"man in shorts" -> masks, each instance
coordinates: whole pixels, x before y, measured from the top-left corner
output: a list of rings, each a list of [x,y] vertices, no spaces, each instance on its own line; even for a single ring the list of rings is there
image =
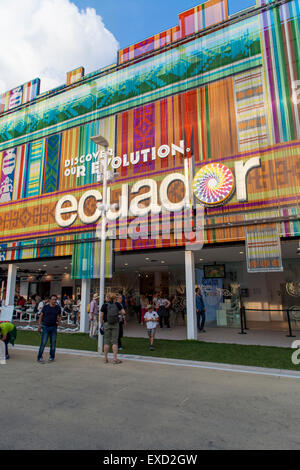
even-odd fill
[[[120,316],[125,316],[125,312],[120,303],[116,301],[116,294],[109,294],[105,297],[107,298],[107,302],[102,305],[101,310],[100,319],[100,323],[104,328],[104,349],[105,363],[108,363],[108,355],[110,344],[112,344],[113,358],[113,364],[120,364],[122,361],[117,358],[118,349],[118,345],[119,327]]]
[[[158,313],[154,310],[152,305],[147,305],[147,311],[144,316],[144,323],[146,324],[147,328],[148,335],[150,340],[150,350],[154,352],[154,346],[153,346],[155,334],[156,332],[156,328],[160,321]]]

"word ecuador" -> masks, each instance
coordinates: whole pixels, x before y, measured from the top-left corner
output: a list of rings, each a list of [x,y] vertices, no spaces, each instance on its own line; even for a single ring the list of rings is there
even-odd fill
[[[184,174],[174,172],[166,176],[161,182],[159,188],[156,181],[150,178],[139,180],[130,187],[127,183],[122,184],[121,194],[118,205],[119,209],[115,211],[110,208],[110,188],[108,188],[107,201],[108,208],[106,214],[107,220],[112,221],[129,216],[140,217],[147,216],[149,213],[157,215],[164,211],[171,212],[178,212],[193,207],[191,195],[191,185],[187,168],[187,159],[184,159]],[[99,190],[92,189],[87,191],[80,197],[79,201],[72,195],[65,195],[58,202],[55,209],[55,219],[58,225],[62,227],[67,227],[72,225],[78,217],[83,224],[95,224],[102,215],[102,210],[98,208],[96,203],[96,208],[93,214],[87,214],[85,210],[85,204],[88,198],[94,198],[97,204],[102,201],[102,195]],[[249,171],[260,166],[260,157],[253,157],[245,162],[241,161],[235,163],[235,187],[237,200],[240,202],[247,200],[247,175]],[[173,202],[170,200],[171,186],[175,181],[179,181],[184,184],[185,194],[182,200],[178,202]],[[213,174],[209,176],[208,186],[212,182],[212,189],[215,189],[218,182],[217,176]],[[195,195],[199,200],[197,180],[194,189]],[[225,201],[222,193],[220,198],[213,203],[217,204]],[[229,196],[233,191],[234,178],[233,177],[232,187],[229,192]],[[206,183],[207,176],[204,171],[204,182]],[[210,165],[205,165],[203,169],[208,168],[209,170]],[[147,191],[140,194],[141,190],[145,191]]]
[[[185,149],[184,141],[182,139],[179,146],[172,143],[171,146],[167,145],[162,145],[159,147],[154,147],[132,152],[129,155],[125,154],[122,157],[113,155],[113,151],[110,147],[108,150],[108,166],[115,170],[122,166],[127,167],[130,165],[135,165],[141,162],[145,163],[156,160],[156,158],[165,158],[170,155],[175,156],[177,152],[184,155],[185,151],[190,152],[189,148]],[[86,163],[91,162],[91,174],[99,174],[99,159],[104,156],[104,150],[96,152],[93,152],[89,154],[74,158],[65,160],[65,166],[64,175],[67,176],[74,175],[78,178],[82,176],[86,176]]]

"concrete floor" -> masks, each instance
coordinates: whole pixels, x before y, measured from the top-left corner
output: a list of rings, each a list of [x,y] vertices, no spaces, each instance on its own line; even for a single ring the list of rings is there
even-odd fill
[[[0,449],[150,449],[201,449],[300,449],[299,435],[300,415],[298,404],[300,399],[299,379],[245,374],[235,372],[190,368],[179,365],[153,364],[126,360],[120,365],[104,364],[102,358],[58,354],[55,363],[42,365],[35,362],[36,352],[13,350],[7,364],[0,367],[1,372],[0,391],[1,395],[0,408],[1,421],[0,434]]]
[[[216,327],[210,327],[209,325],[205,327],[205,333],[199,333],[198,336],[199,341],[222,343],[238,344],[257,345],[284,347],[291,347],[292,342],[300,337],[300,332],[299,330],[292,332],[297,337],[287,337],[288,332],[288,328],[276,329],[270,330],[267,325],[257,325],[258,322],[249,322],[249,328],[244,335],[239,334],[240,329],[236,328]],[[186,339],[186,327],[181,325],[169,329],[167,328],[157,328],[156,339],[169,339],[182,340]],[[128,327],[124,331],[124,336],[133,337],[147,337],[146,328],[132,321],[128,323]]]

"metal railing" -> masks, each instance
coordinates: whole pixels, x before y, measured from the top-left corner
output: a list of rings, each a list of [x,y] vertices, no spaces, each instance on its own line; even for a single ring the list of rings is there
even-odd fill
[[[287,314],[289,333],[286,337],[296,337],[296,335],[293,335],[292,326],[290,315],[290,310],[291,312],[292,307],[290,307],[286,309],[281,310],[277,309],[252,309],[246,308],[242,305],[240,308],[240,330],[239,334],[247,334],[245,330],[250,330],[247,326],[246,311],[267,312],[286,312]],[[292,312],[300,312],[300,308],[298,309],[293,308]]]

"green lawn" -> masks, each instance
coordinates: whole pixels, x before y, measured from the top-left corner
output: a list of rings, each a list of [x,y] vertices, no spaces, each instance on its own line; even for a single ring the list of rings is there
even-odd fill
[[[187,340],[155,340],[155,351],[149,351],[149,344],[147,339],[139,338],[125,338],[122,339],[124,349],[121,353],[137,355],[200,361],[245,365],[272,368],[283,369],[300,370],[300,365],[296,365],[292,364],[291,359],[292,349],[286,348],[217,343],[211,343]],[[67,334],[59,333],[57,340],[57,347],[62,348],[95,351],[97,350],[97,340],[89,338],[88,334],[79,333],[77,334]],[[39,346],[40,342],[40,338],[36,332],[28,331],[18,331],[16,344],[31,345]]]

